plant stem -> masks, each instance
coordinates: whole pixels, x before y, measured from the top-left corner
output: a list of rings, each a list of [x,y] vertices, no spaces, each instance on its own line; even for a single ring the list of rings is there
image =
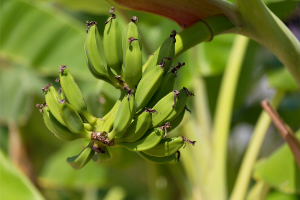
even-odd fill
[[[217,15],[210,17],[206,18],[201,21],[195,22],[193,25],[186,29],[176,35],[175,52],[175,57],[177,57],[182,53],[194,46],[202,42],[210,40],[213,37],[222,33],[223,32],[228,30],[234,27],[234,26],[225,15]],[[213,35],[211,33],[212,31]]]
[[[214,199],[223,200],[227,199],[226,168],[227,149],[228,137],[230,127],[232,111],[236,89],[242,63],[249,39],[245,37],[241,36],[237,36],[235,40],[230,54],[222,81],[217,103],[213,129],[214,135],[213,143],[214,147],[214,169],[215,190]]]
[[[266,134],[271,122],[271,119],[268,114],[264,111],[262,111],[254,129],[252,138],[246,152],[236,180],[230,200],[240,200],[244,199],[248,189],[249,182],[251,178],[252,171],[256,161],[258,155],[262,144]],[[274,97],[272,101],[272,104],[276,109],[281,101],[281,100],[284,95],[284,92],[279,90]]]
[[[276,56],[290,72],[296,81],[300,88],[300,43],[295,36],[276,15],[271,12],[262,0],[234,0],[235,5],[238,10],[242,26],[236,29],[242,29],[241,33],[250,38],[258,42],[268,48],[271,52],[275,54]]]
[[[262,181],[259,181],[254,184],[256,185],[253,185],[246,198],[246,200],[264,200],[266,197],[270,189],[270,186],[266,184],[266,183]]]

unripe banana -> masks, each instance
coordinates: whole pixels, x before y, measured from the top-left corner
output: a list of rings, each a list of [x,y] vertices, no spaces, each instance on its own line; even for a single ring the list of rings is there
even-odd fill
[[[168,134],[169,133],[173,130],[176,129],[177,125],[178,127],[182,121],[184,117],[185,111],[185,109],[183,109],[180,113],[180,114],[176,116],[173,120],[169,121],[168,121],[170,125],[171,129],[172,130],[168,130]]]
[[[101,163],[107,161],[111,159],[111,156],[109,151],[109,147],[106,146],[104,150],[104,152],[97,152],[97,149],[96,152],[93,158],[93,161],[97,163]]]
[[[135,100],[134,96],[130,94],[126,97],[124,97],[116,115],[113,126],[113,130],[112,131],[108,133],[108,138],[110,141],[118,134],[126,130],[130,124],[133,118],[136,108]]]
[[[182,63],[182,64],[178,62],[178,66],[170,66],[174,68],[173,69],[165,75],[162,79],[161,83],[159,87],[147,105],[147,107],[151,108],[161,99],[173,90],[175,82],[175,78],[177,77],[177,70],[179,70],[183,65],[184,67],[185,63]]]
[[[103,117],[98,119],[96,123],[95,124],[94,128],[96,132],[101,132],[103,131],[103,127],[104,125],[111,116],[116,114],[119,108],[124,97],[127,93],[125,90],[121,90],[121,91],[120,95],[118,99],[115,103],[111,110]]]
[[[180,92],[180,93],[178,97],[178,101],[175,107],[174,108],[173,112],[165,119],[163,124],[167,122],[169,122],[173,120],[180,114],[182,110],[186,108],[188,110],[186,107],[186,103],[188,95],[189,96],[194,96],[194,94],[190,92],[189,92],[187,88],[183,87],[182,91],[181,89]]]
[[[101,37],[98,31],[96,24],[97,23],[93,21],[91,22],[87,22],[88,27],[88,31],[84,47],[85,51],[86,59],[90,72],[97,78],[105,81],[111,84],[115,87],[119,87],[114,77],[118,74],[113,74],[113,73],[109,67],[107,67],[107,64],[104,52],[104,49]]]
[[[144,108],[150,100],[151,98],[157,90],[161,82],[163,75],[164,71],[163,73],[164,62],[162,60],[162,62],[147,73],[143,76],[139,83],[137,87],[136,94],[135,93],[136,104],[137,108],[136,109],[137,111],[142,108],[143,110]]]
[[[178,155],[181,155],[177,153],[167,156],[163,157],[159,157],[151,156],[146,154],[141,151],[139,152],[137,152],[141,157],[151,162],[153,162],[157,164],[164,164],[168,163],[175,162],[178,160],[179,161]]]
[[[87,147],[84,148],[81,153],[76,156],[71,157],[67,158],[67,162],[73,169],[78,170],[84,167],[93,157],[95,153],[92,149],[92,143],[94,142],[90,142]]]
[[[154,109],[158,112],[156,113],[152,113],[152,122],[150,126],[150,128],[153,128],[163,124],[163,123],[173,111],[178,101],[178,96],[181,94],[176,90],[175,90],[171,92],[159,101],[158,102],[153,108]]]
[[[135,119],[126,130],[122,137],[118,138],[114,138],[114,144],[125,142],[134,142],[138,140],[145,134],[149,127],[151,123],[151,114],[152,110],[146,109],[146,111],[144,112]]]
[[[163,77],[159,87],[158,87],[157,91],[156,91],[147,105],[147,107],[151,108],[161,99],[172,91],[173,91],[174,86],[176,77],[174,73],[169,72]]]
[[[59,99],[64,99],[68,102],[66,97],[63,91],[62,87],[61,86],[59,90],[58,91],[58,95],[59,93],[61,98]],[[58,83],[60,82],[60,79],[58,78],[54,81]]]
[[[171,155],[178,151],[183,145],[185,141],[183,140],[182,136],[177,137],[162,139],[159,143],[159,144],[152,148],[147,150],[143,151],[145,154],[157,157],[162,157]]]
[[[61,99],[61,96],[57,93],[56,89],[53,87],[51,83],[50,83],[43,88],[43,92],[45,92],[45,100],[51,112],[59,122],[65,126],[66,126],[65,122],[64,121],[61,117],[59,110],[59,105],[58,101],[62,100]]]
[[[114,10],[113,6],[110,11],[111,16],[105,23],[105,28],[103,36],[103,42],[105,55],[107,63],[110,68],[114,69],[117,74],[121,76],[123,57],[122,42],[122,38],[121,34],[115,14],[113,14]]]
[[[82,135],[75,134],[70,131],[69,130],[68,128],[64,126],[58,121],[57,120],[50,111],[48,106],[47,105],[43,105],[42,109],[43,117],[45,123],[48,129],[59,139],[65,141],[72,141],[77,139],[84,138]]]
[[[171,65],[174,59],[175,53],[175,45],[176,41],[175,37],[178,32],[183,28],[186,26],[184,25],[180,30],[176,32],[175,30],[172,31],[170,37],[167,38],[155,53],[151,60],[149,62],[144,71],[144,75],[145,74],[149,71],[155,66],[165,57],[167,57],[171,59],[167,61],[166,62],[166,66],[164,71],[166,75],[167,71],[168,72]]]
[[[168,72],[171,65],[173,61],[175,54],[175,37],[171,37],[172,35],[170,37],[165,40],[157,52],[152,58],[146,68],[144,72],[144,74],[145,74],[152,69],[158,64],[159,64],[160,60],[166,57],[170,58],[170,59],[166,61],[165,71],[165,75]]]
[[[94,117],[88,112],[87,107],[81,92],[73,77],[70,72],[66,67],[67,66],[60,66],[60,74],[59,72],[60,82],[61,86],[69,102],[75,110],[79,113],[92,125],[98,120]]]
[[[135,16],[134,15],[131,19],[131,20],[127,26],[125,33],[125,37],[123,39],[123,60],[125,60],[126,51],[127,51],[129,44],[128,39],[132,37],[138,40],[139,45],[141,52],[142,50],[142,42],[141,37],[139,33],[138,28],[136,24],[137,21],[138,23],[138,18]]]
[[[76,134],[79,134],[85,137],[90,140],[91,140],[91,132],[88,132],[84,127],[83,121],[82,120],[79,115],[73,107],[68,103],[64,100],[61,100],[59,103],[59,108],[60,114],[66,125],[69,129],[71,131]]]
[[[160,128],[154,128],[156,129],[151,129],[146,132],[143,137],[138,140],[134,142],[126,143],[122,143],[114,144],[113,148],[114,147],[126,147],[128,150],[133,151],[144,151],[148,149],[152,148],[158,144],[161,140],[163,135],[164,135],[164,131]]]
[[[126,83],[129,87],[130,89],[134,90],[136,85],[138,84],[142,76],[142,53],[140,49],[138,41],[135,40],[135,38],[131,37],[128,42],[129,44],[126,52],[125,59],[125,66],[124,79]]]
[[[118,111],[120,105],[121,105],[123,98],[124,100],[125,95],[127,95],[127,91],[123,90],[122,89],[120,95],[118,99],[115,103],[111,110],[103,117],[102,116],[102,120],[104,120],[104,121],[109,118],[112,114]]]

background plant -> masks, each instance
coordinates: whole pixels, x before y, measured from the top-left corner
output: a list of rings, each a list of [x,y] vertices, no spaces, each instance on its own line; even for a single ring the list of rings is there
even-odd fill
[[[1,147],[3,154],[1,163],[6,163],[7,156],[22,169],[40,189],[47,199],[94,198],[106,196],[115,199],[112,195],[118,194],[120,198],[152,198],[156,199],[199,198],[214,199],[210,196],[215,191],[210,178],[206,176],[211,168],[211,133],[216,126],[217,113],[221,113],[222,124],[228,127],[219,129],[230,133],[227,160],[227,192],[230,196],[239,167],[253,128],[261,111],[259,103],[263,98],[275,96],[280,114],[289,126],[296,131],[299,127],[299,89],[280,62],[265,48],[254,41],[232,35],[215,36],[212,42],[199,45],[178,56],[178,60],[187,62],[177,78],[177,88],[193,86],[196,97],[194,102],[189,102],[193,114],[174,136],[183,132],[190,138],[199,142],[195,149],[188,147],[182,151],[182,165],[156,166],[145,162],[129,152],[115,152],[114,161],[98,166],[92,163],[76,173],[66,165],[65,158],[80,144],[75,141],[69,144],[63,144],[51,135],[46,129],[39,114],[33,105],[42,101],[43,97],[40,86],[52,81],[57,77],[57,66],[64,63],[72,67],[72,72],[78,81],[86,99],[93,106],[90,112],[97,116],[108,111],[117,97],[111,90],[110,86],[94,80],[89,73],[85,63],[83,46],[85,38],[85,20],[105,21],[107,17],[106,13],[110,6],[104,2],[98,1],[87,3],[63,1],[59,3],[50,2],[1,1],[1,38],[0,43],[1,69]],[[279,160],[269,158],[277,164],[258,164],[255,178],[259,180],[250,194],[255,195],[270,191],[267,198],[296,198],[300,187],[296,184],[286,184],[286,176],[279,180],[273,175],[278,173],[274,167],[266,168],[281,163],[290,163],[279,173],[285,172],[291,179],[290,183],[297,183],[297,173],[292,156],[282,155]],[[125,27],[131,16],[136,15],[140,18],[139,28],[144,42],[144,61],[162,42],[170,30],[180,28],[176,24],[158,16],[130,11],[120,11],[123,18],[119,23]],[[271,120],[263,113],[253,131],[260,133],[269,130],[259,155],[261,157],[269,155],[282,143],[274,128],[268,129]],[[300,28],[292,24],[291,14],[295,13],[296,1],[266,1],[270,9],[279,17],[290,24],[291,29]],[[14,184],[18,181],[25,194],[41,197],[25,179],[18,180],[22,175],[10,170],[17,179],[5,178],[2,174],[10,175],[7,171],[1,174],[1,187],[14,188],[9,185],[8,179]],[[235,86],[236,90],[226,102],[219,95],[220,90],[226,91],[225,99]],[[1,170],[10,169],[9,163],[2,166]],[[274,90],[267,90],[267,79]],[[235,84],[230,69],[236,74]],[[227,75],[231,81],[227,85],[225,79]],[[217,137],[225,145],[227,140]],[[227,102],[233,102],[231,110]],[[16,194],[4,189],[9,195]],[[280,161],[290,157],[290,161]],[[229,110],[215,111],[226,108]],[[271,173],[265,173],[264,168]],[[285,52],[292,52],[290,48]],[[271,187],[276,189],[265,190]]]

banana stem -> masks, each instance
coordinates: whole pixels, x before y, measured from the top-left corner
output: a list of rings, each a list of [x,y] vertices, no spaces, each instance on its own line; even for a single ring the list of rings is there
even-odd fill
[[[194,46],[202,42],[211,40],[214,36],[221,34],[221,33],[230,29],[234,27],[234,26],[225,15],[215,15],[194,23],[193,25],[186,29],[176,35],[175,52],[175,58],[177,57],[184,52]]]
[[[262,0],[233,0],[239,13],[239,17],[242,24],[242,26],[237,29],[243,29],[239,33],[243,34],[248,37],[258,42],[266,47],[277,56],[277,57],[289,71],[292,75],[300,88],[300,43],[295,36],[276,15],[271,12]],[[255,14],[253,12],[255,9]]]
[[[93,131],[94,127],[95,126],[93,126],[88,123],[84,123],[84,128],[88,131]]]
[[[248,189],[249,182],[251,178],[252,171],[254,166],[260,149],[268,129],[271,122],[271,118],[269,116],[265,111],[262,111],[254,129],[252,138],[246,152],[235,183],[233,191],[231,195],[230,200],[237,200],[244,199]],[[277,91],[277,92],[273,99],[271,104],[276,108],[278,107],[284,95],[284,91]]]
[[[230,127],[232,110],[238,80],[240,72],[242,66],[242,62],[246,51],[249,39],[245,37],[241,36],[236,36],[227,64],[225,72],[223,77],[216,107],[216,111],[214,121],[213,131],[214,133],[213,137],[214,153],[214,164],[215,168],[214,172],[215,188],[215,199],[223,200],[227,199],[226,168],[227,150],[228,136]]]
[[[96,123],[97,119],[97,118],[93,116],[86,110],[86,112],[83,112],[82,115],[88,122],[90,125],[94,125]]]

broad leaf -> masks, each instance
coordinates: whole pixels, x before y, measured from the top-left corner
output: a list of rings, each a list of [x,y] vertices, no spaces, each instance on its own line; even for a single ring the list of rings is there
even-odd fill
[[[0,152],[0,184],[1,188],[0,199],[12,199],[33,200],[40,200],[44,199],[43,197],[35,187],[22,172],[21,172],[5,157],[1,149]]]
[[[0,25],[0,56],[5,59],[10,60],[14,63],[18,62],[31,68],[33,68],[38,72],[45,75],[57,75],[59,71],[59,66],[64,64],[69,66],[75,76],[82,78],[90,78],[92,77],[87,69],[84,55],[85,27],[83,23],[82,24],[50,6],[43,7],[39,5],[17,0],[2,0],[0,10],[1,14]]]
[[[291,151],[287,145],[285,144],[267,158],[261,160],[256,164],[254,172],[254,178],[257,179],[262,180],[269,185],[276,188],[280,191],[287,193],[300,193],[300,170]],[[296,134],[297,138],[300,139],[300,130]]]
[[[34,104],[34,94],[37,93],[42,95],[42,91],[41,89],[46,83],[45,81],[39,78],[35,74],[32,69],[25,68],[18,65],[11,65],[1,65],[3,66],[0,70],[1,77],[0,92],[1,99],[0,110],[0,118],[2,122],[6,123],[10,120],[14,121],[21,125],[25,124],[30,116],[32,109],[35,105]]]

